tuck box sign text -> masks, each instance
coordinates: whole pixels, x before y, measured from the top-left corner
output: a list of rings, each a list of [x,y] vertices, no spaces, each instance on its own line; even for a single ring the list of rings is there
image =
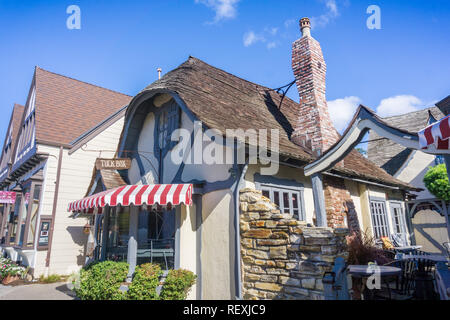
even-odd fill
[[[131,159],[127,158],[106,159],[97,158],[96,163],[96,169],[99,170],[105,169],[118,170],[122,170],[129,169],[131,166]]]

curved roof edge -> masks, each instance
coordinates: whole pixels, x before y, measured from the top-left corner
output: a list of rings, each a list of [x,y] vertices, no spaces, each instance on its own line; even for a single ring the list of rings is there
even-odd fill
[[[387,138],[408,148],[418,150],[432,154],[450,154],[450,150],[436,150],[435,146],[430,146],[427,150],[420,149],[418,134],[394,127],[390,125],[377,115],[370,109],[360,104],[352,120],[340,139],[319,158],[305,167],[305,175],[309,176],[315,174],[329,170],[337,163],[343,159],[356,145],[360,143],[365,134],[370,130],[374,130],[378,135]]]

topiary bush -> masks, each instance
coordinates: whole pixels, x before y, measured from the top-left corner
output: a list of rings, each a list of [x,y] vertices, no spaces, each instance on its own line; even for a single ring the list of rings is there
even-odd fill
[[[197,276],[190,271],[182,269],[176,270],[170,270],[163,286],[162,291],[160,297],[163,300],[185,300],[190,289],[195,283]]]
[[[104,262],[95,263],[88,266],[80,271],[80,285],[75,287],[75,291],[78,297],[83,300],[120,300],[125,299],[125,294],[119,290],[121,283],[125,281],[128,273],[128,264],[125,262],[103,261]]]
[[[429,192],[439,199],[450,201],[450,189],[447,172],[445,164],[441,164],[436,166],[429,168],[423,179],[425,185]]]
[[[131,284],[127,292],[127,299],[132,300],[158,300],[159,298],[156,289],[159,284],[159,278],[162,273],[160,266],[156,264],[148,263],[136,267],[135,274]]]

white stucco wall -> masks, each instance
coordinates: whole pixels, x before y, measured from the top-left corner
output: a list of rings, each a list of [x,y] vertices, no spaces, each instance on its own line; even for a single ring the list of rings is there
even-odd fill
[[[196,225],[196,206],[195,204],[191,206],[182,206],[178,207],[180,212],[180,268],[185,269],[191,271],[195,274],[197,270],[197,257],[200,253],[197,248]],[[196,299],[198,283],[196,283],[190,291],[188,295],[188,300],[192,300]]]
[[[441,244],[448,241],[448,232],[446,226],[446,222],[445,217],[441,215],[435,211],[429,210],[422,210],[417,212],[412,220],[413,223],[414,233],[417,244],[422,245],[421,250],[428,252],[441,254],[445,254],[444,249]]]
[[[232,194],[228,189],[209,193],[202,197],[203,206],[202,207],[202,239],[201,243],[202,279],[202,298],[207,300],[212,299],[229,299],[234,298],[232,291],[234,287],[234,262],[232,257],[234,256],[234,242],[232,236],[233,220],[232,222],[233,211],[233,198]]]
[[[417,151],[413,151],[405,164],[396,172],[395,177],[403,181],[407,182],[416,187],[424,189],[423,191],[419,192],[411,192],[418,195],[417,199],[430,199],[435,198],[426,188],[423,182],[423,178],[427,171],[429,167],[435,165],[435,156],[423,152]]]

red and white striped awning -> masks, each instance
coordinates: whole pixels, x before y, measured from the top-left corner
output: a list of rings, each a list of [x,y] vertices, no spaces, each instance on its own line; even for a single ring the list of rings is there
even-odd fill
[[[430,125],[424,129],[418,132],[420,148],[425,149],[429,146],[434,144],[438,150],[446,150],[450,149],[449,139],[450,137],[450,115]]]
[[[0,191],[0,203],[9,204],[14,204],[15,202],[16,196],[16,192],[8,191]]]
[[[98,213],[102,212],[101,208],[108,206],[112,207],[119,206],[154,206],[169,207],[181,204],[192,205],[193,184],[157,184],[155,185],[128,185],[119,187],[101,192],[70,203],[68,207],[68,212],[78,212],[93,213],[94,209],[98,209]]]

